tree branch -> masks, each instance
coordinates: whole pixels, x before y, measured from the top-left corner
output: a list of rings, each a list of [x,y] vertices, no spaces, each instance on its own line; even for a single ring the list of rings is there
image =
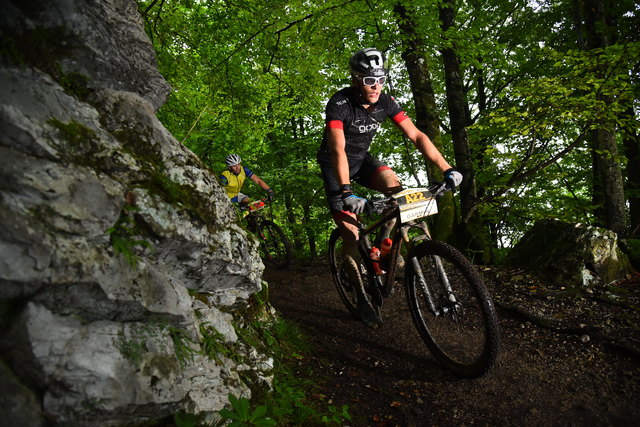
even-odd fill
[[[470,208],[468,213],[463,220],[468,221],[469,219],[481,204],[491,202],[503,195],[515,184],[523,181],[527,178],[539,172],[539,171],[556,162],[582,143],[585,138],[585,133],[581,132],[579,136],[570,144],[556,154],[545,161],[533,166],[527,170],[521,173],[517,172],[513,174],[505,186],[500,190],[493,194],[487,195],[477,200]],[[583,129],[588,129],[592,123],[590,122],[585,125]]]

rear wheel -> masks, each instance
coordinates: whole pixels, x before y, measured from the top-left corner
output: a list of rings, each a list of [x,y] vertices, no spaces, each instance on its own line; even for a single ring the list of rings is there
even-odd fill
[[[406,291],[412,317],[421,336],[434,357],[459,376],[468,377],[476,377],[485,373],[494,365],[499,349],[499,329],[496,311],[490,296],[476,269],[459,251],[447,244],[436,241],[425,241],[411,250],[407,262]]]
[[[358,268],[353,259],[349,257],[350,262],[354,262],[354,266],[348,265],[344,262],[343,249],[343,240],[339,229],[335,229],[330,236],[329,245],[329,261],[333,279],[340,297],[342,301],[352,315],[359,317],[357,310],[357,294],[355,289],[349,282],[346,268],[353,268],[357,270]]]
[[[290,264],[292,255],[290,244],[283,231],[273,222],[266,219],[262,219],[256,228],[256,235],[260,243],[260,250],[263,260],[270,263],[279,269],[285,268]]]
[[[335,284],[342,301],[350,312],[356,317],[360,319],[362,317],[357,308],[358,302],[358,293],[364,297],[362,304],[367,304],[380,320],[380,315],[381,301],[375,303],[380,297],[379,292],[376,297],[372,295],[372,290],[376,286],[373,281],[375,277],[361,260],[358,262],[350,256],[345,256],[343,252],[343,239],[339,230],[335,229],[330,236],[329,245],[329,257],[332,275]],[[348,280],[351,275],[352,280]],[[360,289],[355,289],[357,285]]]

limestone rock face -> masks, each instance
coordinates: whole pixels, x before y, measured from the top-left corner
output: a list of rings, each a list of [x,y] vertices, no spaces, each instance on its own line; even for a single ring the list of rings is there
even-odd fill
[[[205,330],[213,331],[221,345],[243,346],[233,328],[250,296],[261,289],[262,261],[237,220],[229,202],[210,171],[163,127],[154,115],[170,91],[155,65],[155,56],[133,0],[10,0],[3,2],[0,31],[5,47],[0,58],[0,350],[0,381],[4,395],[10,384],[15,395],[0,397],[0,418],[9,425],[121,425],[161,418],[180,410],[210,414],[225,406],[228,393],[247,396],[250,392],[237,373],[248,365],[266,366],[265,357],[249,347],[242,366],[223,356],[214,361],[197,352]],[[269,373],[257,373],[256,377],[267,378]]]
[[[542,277],[571,286],[601,286],[620,279],[624,278],[626,274],[633,271],[627,258],[618,247],[617,234],[609,230],[577,224],[571,224],[550,220],[537,222],[532,228],[515,246],[509,254],[506,260],[508,264],[522,267],[537,274]]]

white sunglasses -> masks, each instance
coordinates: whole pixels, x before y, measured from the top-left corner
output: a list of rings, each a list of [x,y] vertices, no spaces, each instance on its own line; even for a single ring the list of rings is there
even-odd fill
[[[360,79],[365,86],[374,86],[376,83],[383,86],[386,80],[386,76],[382,76],[378,77],[366,76],[368,77],[360,77]]]

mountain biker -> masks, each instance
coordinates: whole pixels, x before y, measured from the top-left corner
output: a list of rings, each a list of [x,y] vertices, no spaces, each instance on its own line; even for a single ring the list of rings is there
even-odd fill
[[[358,50],[349,60],[351,85],[336,92],[328,101],[325,112],[326,125],[322,143],[317,154],[317,160],[321,168],[326,196],[335,222],[341,231],[345,258],[351,257],[358,266],[360,256],[357,248],[358,232],[356,215],[363,212],[367,200],[356,195],[352,186],[352,181],[389,196],[403,189],[393,169],[371,155],[368,150],[375,133],[385,118],[390,117],[393,122],[427,159],[443,171],[446,180],[453,186],[459,186],[463,176],[449,164],[433,144],[427,135],[418,129],[392,96],[381,91],[389,73],[385,67],[385,54],[374,47]],[[372,327],[381,321],[364,299],[364,289],[360,286],[355,286],[358,302],[357,307],[363,321]],[[347,279],[353,284],[358,282],[353,268],[346,268]],[[390,225],[383,237],[389,237]],[[345,262],[344,266],[355,265]]]
[[[272,201],[275,196],[274,191],[260,178],[247,167],[241,165],[241,157],[237,154],[229,154],[225,160],[228,169],[223,172],[220,176],[220,180],[228,197],[230,198],[232,202],[238,203],[242,207],[246,206],[252,201],[248,196],[240,192],[246,178],[250,178],[254,182],[259,185],[262,189],[266,191],[268,201]]]

